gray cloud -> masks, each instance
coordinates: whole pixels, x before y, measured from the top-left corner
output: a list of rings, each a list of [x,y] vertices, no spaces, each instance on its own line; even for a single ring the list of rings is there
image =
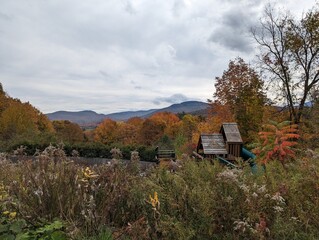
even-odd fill
[[[170,104],[179,103],[191,100],[191,99],[186,96],[182,94],[175,94],[169,97],[158,97],[153,100],[153,103],[157,105],[160,105],[162,103],[168,103]]]
[[[10,21],[12,18],[8,15],[1,12],[0,13],[0,20]]]
[[[253,49],[253,48],[246,36],[236,30],[232,28],[225,27],[223,28],[216,29],[209,39],[211,41],[219,44],[223,46],[232,50],[233,50],[246,53],[250,53]]]
[[[239,1],[227,11],[222,14],[222,20],[220,24],[213,32],[209,38],[209,41],[217,43],[227,48],[244,53],[249,53],[253,51],[253,47],[251,39],[250,32],[251,27],[257,23],[259,16],[260,12],[256,10],[260,5],[260,1]],[[247,7],[250,6],[250,8]]]

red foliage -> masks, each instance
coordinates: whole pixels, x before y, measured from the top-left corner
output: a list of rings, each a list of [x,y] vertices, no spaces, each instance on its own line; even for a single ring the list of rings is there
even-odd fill
[[[254,153],[259,156],[263,163],[267,163],[269,160],[273,160],[277,159],[283,163],[288,159],[295,157],[295,151],[291,148],[297,144],[296,140],[301,136],[298,133],[298,125],[292,124],[288,121],[285,121],[280,123],[272,122],[263,126],[266,131],[259,132],[261,142],[258,147],[254,149]]]

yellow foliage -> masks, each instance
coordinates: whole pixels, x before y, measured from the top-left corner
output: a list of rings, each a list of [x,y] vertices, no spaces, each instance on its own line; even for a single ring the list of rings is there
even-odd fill
[[[15,138],[21,136],[30,136],[32,139],[36,135],[40,133],[53,133],[54,131],[52,124],[47,117],[29,103],[23,103],[17,99],[13,99],[5,94],[1,94],[0,97],[0,138],[1,138],[7,141]]]
[[[102,123],[98,125],[94,132],[94,139],[99,142],[106,144],[114,143],[116,141],[117,137],[117,130],[118,126],[116,122],[110,119],[105,119]]]
[[[156,191],[154,192],[154,196],[153,198],[150,194],[149,196],[151,204],[154,209],[158,209],[160,204],[158,197],[158,195]]]
[[[99,176],[93,172],[95,171],[93,171],[88,167],[87,167],[83,170],[82,171],[82,172],[85,178],[89,179],[90,178],[95,178]]]
[[[10,212],[9,214],[9,218],[12,219],[14,219],[16,217],[17,213],[15,212]]]

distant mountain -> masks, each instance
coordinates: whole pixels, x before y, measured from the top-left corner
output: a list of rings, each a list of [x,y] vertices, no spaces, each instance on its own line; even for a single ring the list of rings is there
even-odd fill
[[[152,110],[147,110],[133,111],[129,111],[114,113],[109,114],[105,115],[106,117],[116,121],[120,121],[127,120],[133,117],[141,117],[143,118],[148,115],[152,115],[153,113],[157,111],[157,109],[150,109]]]
[[[168,107],[156,110],[153,112],[144,116],[144,117],[148,117],[156,113],[161,112],[169,112],[177,114],[178,113],[194,113],[199,111],[206,110],[209,106],[209,104],[207,103],[196,101],[189,101],[181,103],[177,104],[174,104]]]
[[[80,125],[84,125],[92,123],[97,123],[103,121],[106,117],[107,116],[103,114],[99,114],[93,111],[86,110],[86,111],[73,112],[67,111],[59,111],[52,113],[46,114],[48,118],[52,121],[53,120],[68,120],[72,122],[77,123]]]
[[[106,118],[112,119],[116,121],[124,121],[130,118],[135,117],[147,118],[156,113],[161,112],[181,113],[196,114],[201,114],[205,115],[206,111],[210,104],[206,103],[197,101],[188,101],[181,103],[172,105],[168,107],[160,109],[156,109],[136,111],[129,111],[107,114],[99,114],[93,111],[82,111],[76,112],[62,111],[46,114],[50,120],[68,120],[72,122],[77,123],[81,126],[97,125],[101,122]]]

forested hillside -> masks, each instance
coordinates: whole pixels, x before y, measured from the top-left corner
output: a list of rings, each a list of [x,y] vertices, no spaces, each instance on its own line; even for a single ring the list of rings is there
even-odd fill
[[[51,121],[49,121],[47,117],[37,109],[33,107],[30,103],[22,103],[19,99],[15,99],[7,95],[3,88],[2,84],[0,82],[0,149],[3,151],[8,147],[19,143],[23,141],[38,142],[49,140],[54,133],[55,132]]]

